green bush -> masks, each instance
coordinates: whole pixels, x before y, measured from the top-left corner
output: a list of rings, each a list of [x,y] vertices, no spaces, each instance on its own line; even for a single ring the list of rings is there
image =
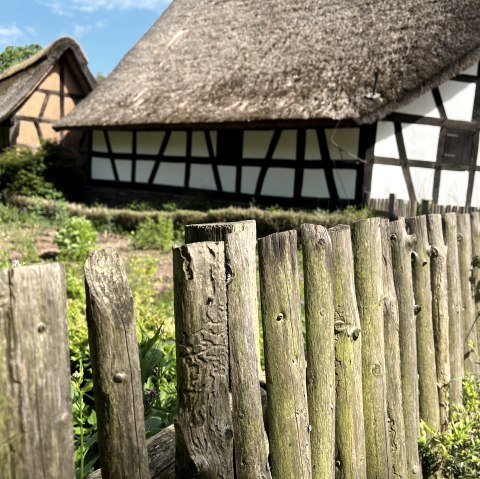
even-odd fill
[[[443,476],[464,479],[475,479],[480,477],[480,379],[471,375],[463,380],[463,405],[452,405],[450,421],[445,431],[436,431],[424,422],[422,422],[419,443],[419,448],[422,461],[424,477],[434,477],[440,470]]]
[[[91,250],[95,247],[97,234],[91,222],[87,219],[83,217],[72,217],[65,220],[59,228],[55,238],[55,241],[60,250],[59,259],[70,261],[84,261]]]
[[[135,249],[157,249],[161,251],[167,251],[172,247],[174,239],[174,227],[172,219],[164,216],[159,216],[155,219],[149,217],[142,221],[133,235],[132,242]]]

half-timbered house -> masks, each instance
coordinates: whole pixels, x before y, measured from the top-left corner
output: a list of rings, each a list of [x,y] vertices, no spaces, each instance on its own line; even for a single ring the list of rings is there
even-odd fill
[[[76,42],[70,38],[61,38],[25,61],[9,68],[0,75],[0,150],[8,146],[22,145],[37,148],[43,140],[56,140],[72,149],[80,147],[82,135],[55,131],[52,126],[73,109],[77,103],[91,92],[96,84],[95,80],[88,68],[86,57]]]
[[[432,199],[439,203],[480,205],[480,155],[478,145],[480,122],[479,60],[480,56],[480,11],[477,0],[379,0],[375,1],[355,0],[255,1],[175,0],[104,82],[66,118],[58,126],[90,131],[90,177],[93,185],[142,191],[151,190],[189,194],[201,192],[233,201],[257,198],[260,202],[293,205],[335,206],[396,193],[400,199]]]

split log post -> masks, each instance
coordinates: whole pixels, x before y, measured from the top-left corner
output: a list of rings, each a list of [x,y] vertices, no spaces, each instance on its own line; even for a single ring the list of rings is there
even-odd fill
[[[447,274],[449,329],[449,346],[451,377],[449,392],[452,403],[462,404],[462,380],[464,376],[464,360],[463,325],[461,311],[461,294],[458,249],[458,236],[457,229],[456,214],[448,212],[442,215],[443,234],[447,248]]]
[[[273,479],[307,479],[311,478],[310,434],[306,385],[306,366],[304,353],[297,258],[296,230],[269,235],[259,240],[259,256],[261,303],[264,338],[269,433],[272,473]]]
[[[407,461],[407,478],[412,479],[417,479],[422,477],[417,441],[420,430],[418,378],[417,363],[416,330],[411,259],[414,246],[417,240],[416,236],[407,235],[404,218],[394,222],[390,222],[389,228],[392,253],[393,274],[398,303],[399,319],[399,333],[401,378],[404,422],[405,428],[405,441]]]
[[[470,214],[471,218],[472,250],[472,281],[475,309],[475,313],[477,336],[477,342],[480,337],[480,212],[473,212]]]
[[[407,478],[407,464],[403,407],[403,400],[401,376],[401,363],[399,333],[399,315],[398,304],[393,275],[391,244],[388,220],[384,219],[381,222],[381,230],[383,265],[382,277],[383,291],[383,312],[386,378],[387,386],[387,406],[389,438],[393,472],[393,478]]]
[[[335,475],[335,365],[334,310],[332,280],[332,247],[330,238],[326,229],[318,225],[302,224],[301,229],[301,237],[303,253],[307,363],[307,391],[311,432],[310,436],[312,467],[312,479],[333,479]]]
[[[350,229],[347,225],[339,225],[328,230],[332,242],[333,270],[334,312],[336,340],[335,348],[336,400],[336,459],[337,477],[348,479],[366,479],[365,435],[363,417],[362,380],[362,359],[360,322],[355,293],[352,247]]]
[[[447,263],[447,248],[443,237],[441,215],[438,214],[427,215],[428,238],[430,245],[431,285],[432,297],[432,315],[435,349],[437,380],[439,399],[440,424],[442,429],[445,429],[449,421],[449,393],[450,377],[449,331],[448,290]]]
[[[94,385],[95,407],[98,420],[98,438],[103,479],[149,478],[144,421],[143,394],[136,330],[133,298],[122,262],[116,251],[108,248],[92,252],[88,257],[84,266],[87,307],[87,317],[90,352]]]
[[[440,426],[439,406],[434,339],[432,316],[432,303],[430,261],[430,247],[428,239],[426,215],[407,219],[407,223],[410,233],[415,234],[417,238],[412,264],[414,295],[417,314],[416,319],[417,341],[417,361],[419,385],[419,403],[420,417],[431,427],[438,430]]]
[[[4,479],[29,479],[33,477],[40,479],[74,478],[72,409],[70,391],[70,368],[68,342],[65,275],[63,265],[54,263],[0,270],[0,476]]]
[[[380,225],[382,221],[377,217],[354,222],[352,229],[352,241],[354,264],[355,289],[362,333],[362,374],[363,396],[363,410],[365,429],[365,440],[367,464],[367,477],[372,478],[391,478],[393,473],[392,469],[388,430],[386,378],[385,369],[383,299],[383,273],[381,235]]]
[[[459,263],[461,298],[461,309],[463,329],[465,368],[465,372],[475,374],[478,372],[478,345],[475,312],[471,279],[472,275],[472,261],[473,257],[472,250],[472,242],[470,214],[458,214],[457,219]]]
[[[176,479],[186,479],[201,477],[207,479],[221,478],[234,479],[233,450],[233,430],[231,409],[229,397],[229,361],[224,243],[202,242],[173,248],[174,295],[177,384],[177,418],[175,423],[176,441]]]
[[[266,467],[268,460],[268,444],[263,422],[262,409],[259,385],[259,358],[256,352],[259,346],[258,335],[259,331],[258,318],[256,273],[256,222],[252,220],[233,223],[187,225],[185,229],[187,242],[211,240],[212,241],[225,241],[225,255],[227,278],[227,295],[230,366],[230,384],[233,405],[232,412],[236,473],[237,479],[260,478],[270,478],[270,472]]]

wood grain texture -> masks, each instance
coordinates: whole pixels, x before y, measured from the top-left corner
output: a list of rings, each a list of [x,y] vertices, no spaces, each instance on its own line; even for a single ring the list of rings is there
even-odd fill
[[[416,321],[414,309],[414,298],[411,259],[414,246],[417,240],[416,236],[407,235],[404,218],[389,224],[390,239],[392,255],[393,274],[395,289],[397,295],[399,319],[399,337],[401,378],[407,464],[407,478],[413,479],[422,477],[417,441],[420,429],[419,408],[419,399],[417,358]]]
[[[116,251],[109,248],[92,252],[87,259],[84,266],[90,353],[94,383],[95,406],[98,420],[98,433],[100,457],[104,479],[149,478],[144,422],[143,398],[135,320],[133,298],[122,262]]]
[[[336,401],[336,416],[335,420],[336,436],[336,478],[341,479],[362,479],[367,478],[365,450],[365,437],[363,417],[361,339],[360,321],[356,301],[354,280],[352,247],[349,226],[340,225],[328,230],[332,243],[334,310],[336,340],[335,347]]]
[[[327,231],[323,226],[304,224],[301,228],[301,237],[303,256],[307,365],[307,392],[311,430],[310,434],[312,469],[312,479],[333,479],[335,475],[335,368],[334,305],[332,281],[333,270],[331,241]]]
[[[174,427],[172,424],[147,440],[147,448],[149,464],[150,476],[151,479],[174,479],[175,475],[175,432]],[[100,469],[89,475],[87,479],[102,479],[102,474]]]
[[[186,243],[200,241],[224,241],[227,278],[227,294],[230,361],[230,384],[233,406],[232,411],[236,474],[237,479],[260,478],[270,478],[270,473],[267,467],[268,459],[268,443],[263,423],[260,394],[258,384],[260,359],[259,350],[259,330],[257,297],[256,250],[256,224],[254,220],[238,222],[190,225],[185,226]]]
[[[355,289],[362,333],[362,371],[363,405],[367,467],[367,475],[369,479],[388,479],[393,477],[388,430],[386,376],[385,367],[384,338],[383,264],[381,234],[381,218],[370,218],[354,222],[352,229],[352,241],[354,264]]]
[[[472,274],[471,278],[473,290],[477,336],[477,342],[480,337],[480,212],[474,212],[470,214],[471,218],[472,253]]]
[[[271,235],[259,240],[259,256],[261,303],[264,338],[268,409],[268,417],[272,475],[273,479],[310,479],[311,473],[308,405],[306,390],[306,366],[303,341],[297,257],[296,230]]]
[[[42,264],[0,271],[0,478],[5,479],[53,479],[74,477],[73,450],[73,432],[70,391],[70,370],[67,327],[65,273],[62,264]]]
[[[477,364],[478,358],[478,347],[477,330],[475,318],[475,311],[472,286],[471,280],[472,276],[472,262],[473,258],[472,249],[472,239],[470,218],[470,214],[457,214],[458,247],[461,299],[461,313],[463,326],[464,356],[465,360],[464,362],[465,372],[469,373],[477,374],[479,369]]]
[[[428,239],[426,216],[420,216],[407,219],[407,226],[410,232],[416,235],[417,239],[412,264],[413,283],[415,304],[418,312],[416,316],[417,340],[417,364],[419,380],[419,404],[420,418],[435,429],[439,429],[440,425],[439,406],[434,339],[432,315],[432,303],[430,261],[430,247]]]
[[[400,326],[398,304],[395,288],[393,273],[390,227],[388,220],[382,219],[380,225],[381,231],[382,253],[383,314],[384,328],[384,339],[385,361],[387,393],[387,408],[389,441],[392,464],[393,478],[407,478],[407,465],[403,408],[403,399],[401,377],[401,363],[399,333]]]
[[[458,250],[458,238],[456,218],[456,213],[444,213],[442,216],[442,227],[445,243],[447,247],[447,280],[448,302],[449,328],[449,347],[451,378],[449,390],[451,402],[459,404],[462,403],[462,380],[464,376],[464,357],[463,334],[463,326],[461,312],[461,295]]]
[[[437,380],[437,384],[439,396],[440,427],[444,430],[448,424],[449,418],[449,402],[450,368],[449,327],[448,294],[447,259],[447,248],[443,237],[441,215],[439,214],[427,215],[427,221],[428,237],[430,245],[430,251],[432,306],[432,315],[435,349]]]
[[[229,349],[228,340],[225,256],[223,243],[203,242],[173,248],[175,328],[176,332],[177,404],[177,418],[175,423],[176,439],[176,479],[188,479],[193,477],[234,479],[233,451],[233,431],[231,407],[229,397]]]

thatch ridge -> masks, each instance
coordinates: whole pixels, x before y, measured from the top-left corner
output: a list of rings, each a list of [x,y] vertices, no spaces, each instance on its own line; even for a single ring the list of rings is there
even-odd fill
[[[480,2],[475,0],[306,0],[299,2],[292,0],[262,0],[173,0],[171,5],[144,36],[127,54],[107,79],[59,124],[59,128],[149,126],[202,125],[232,123],[255,123],[267,121],[352,120],[358,123],[373,122],[469,67],[480,58]],[[374,95],[375,76],[379,78]]]
[[[16,110],[44,79],[48,74],[55,63],[68,51],[69,51],[75,60],[86,84],[91,91],[96,86],[96,82],[88,67],[88,61],[83,51],[76,41],[70,37],[62,37],[21,63],[15,64],[3,72],[0,76],[0,123],[7,118]]]

